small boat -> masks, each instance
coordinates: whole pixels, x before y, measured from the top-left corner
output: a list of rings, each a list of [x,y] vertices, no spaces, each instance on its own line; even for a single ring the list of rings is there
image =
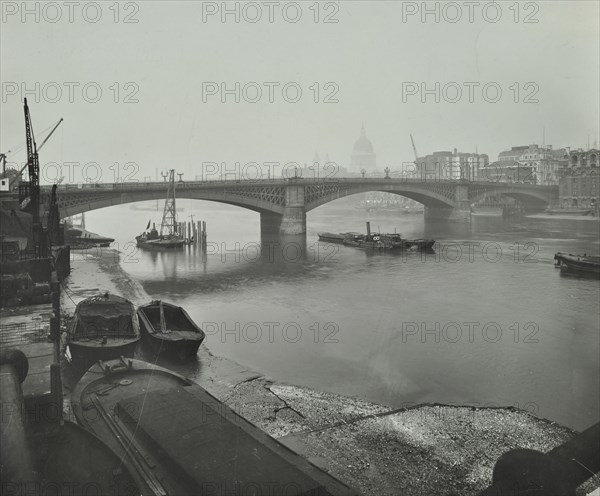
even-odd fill
[[[121,356],[132,356],[136,346],[140,338],[139,323],[135,308],[129,300],[113,294],[105,293],[104,295],[96,296],[83,300],[77,305],[72,323],[68,332],[67,341],[73,361],[89,365],[98,360],[105,360]]]
[[[85,230],[86,229],[68,228],[65,231],[65,242],[73,246],[77,246],[83,244],[89,244],[104,247],[108,247],[114,242],[114,238],[102,236]]]
[[[187,358],[195,356],[201,343],[205,339],[205,334],[200,327],[196,325],[185,310],[181,307],[158,300],[138,308],[137,313],[139,318],[142,341],[147,343],[156,354],[165,354],[182,358]]]
[[[71,402],[78,423],[99,437],[119,456],[141,490],[142,495],[184,496],[206,494],[271,494],[295,496],[308,495],[356,495],[357,493],[262,431],[198,385],[180,375],[158,366],[138,360],[122,358],[96,364],[85,373],[73,390]]]
[[[108,247],[115,241],[114,238],[107,237],[88,231],[85,225],[85,217],[82,213],[79,226],[75,226],[72,220],[66,222],[64,233],[65,242],[75,248],[92,245],[93,246]]]
[[[600,274],[600,256],[576,255],[558,252],[554,255],[555,265],[563,269],[585,273],[596,274]]]
[[[151,250],[177,249],[181,248],[185,245],[185,241],[181,238],[175,235],[160,236],[154,225],[151,230],[147,231],[136,237],[136,242],[138,247]]]
[[[545,213],[551,215],[566,215],[585,216],[589,215],[592,211],[592,209],[586,208],[578,208],[549,208],[545,210]]]

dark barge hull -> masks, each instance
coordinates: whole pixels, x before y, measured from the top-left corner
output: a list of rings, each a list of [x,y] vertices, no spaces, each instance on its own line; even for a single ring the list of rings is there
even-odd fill
[[[139,307],[137,311],[142,339],[156,355],[166,355],[183,359],[188,359],[196,356],[199,347],[205,338],[205,333],[194,322],[183,308],[166,302],[154,301],[149,304]],[[168,330],[167,334],[160,332],[160,324],[152,322],[150,312],[160,312],[161,303],[164,311],[166,310],[165,321]]]
[[[543,212],[550,215],[565,215],[584,216],[588,215],[593,211],[590,209],[571,209],[565,208],[567,209],[547,209]]]
[[[161,367],[137,360],[116,360],[102,364],[98,363],[86,372],[72,393],[73,410],[79,423],[105,441],[121,459],[132,474],[143,495],[167,494],[171,496],[203,494],[266,494],[295,496],[306,495],[354,495],[358,493],[298,455],[253,425],[198,385],[181,376]]]
[[[71,340],[68,344],[73,362],[89,366],[99,360],[112,360],[120,356],[129,357],[133,357],[139,338],[135,338],[130,340],[119,340],[119,343],[111,343],[110,338],[105,345],[80,342]]]
[[[148,334],[149,335],[142,334],[143,338],[143,343],[148,346],[153,353],[159,356],[168,356],[172,358],[177,358],[185,360],[188,360],[196,356],[201,343],[201,340],[195,341],[184,340],[174,341],[167,341]]]
[[[592,257],[571,255],[559,252],[555,254],[554,258],[560,268],[567,270],[584,274],[589,274],[600,275],[600,257]]]
[[[147,250],[171,250],[180,249],[184,247],[185,243],[183,240],[179,240],[171,242],[158,242],[156,241],[152,242],[137,240],[137,247]]]
[[[93,488],[92,491],[113,496],[130,496],[141,493],[131,474],[114,452],[103,442],[90,432],[78,425],[65,420],[58,432],[52,431],[47,435],[48,455],[43,470],[46,480],[51,482],[41,485],[41,494],[50,494],[62,490],[64,494],[78,494],[78,491],[73,492],[73,488]],[[79,494],[86,494],[82,490]]]
[[[135,307],[129,300],[113,294],[105,293],[105,294],[87,298],[78,303],[67,337],[67,341],[73,362],[89,367],[93,363],[99,360],[109,360],[124,356],[132,356],[140,337],[139,322]]]
[[[359,233],[350,232],[348,233],[334,233],[324,232],[322,233],[318,233],[319,241],[333,243],[337,243],[342,244],[345,239],[351,236],[359,235]]]

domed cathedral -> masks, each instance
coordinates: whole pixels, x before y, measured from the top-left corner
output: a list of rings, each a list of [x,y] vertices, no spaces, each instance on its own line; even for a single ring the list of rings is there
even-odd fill
[[[366,173],[374,172],[376,168],[376,154],[374,153],[373,146],[370,140],[366,137],[364,125],[363,123],[361,130],[361,135],[355,143],[351,157],[350,168],[351,171],[360,173],[363,168],[365,169]]]

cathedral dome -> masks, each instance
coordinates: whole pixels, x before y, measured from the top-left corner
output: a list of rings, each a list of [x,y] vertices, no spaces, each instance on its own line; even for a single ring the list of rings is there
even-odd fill
[[[361,130],[361,135],[354,145],[353,149],[354,153],[364,153],[373,154],[373,146],[369,139],[366,137],[365,133],[364,124]]]
[[[356,172],[359,172],[363,170],[370,171],[374,171],[376,168],[376,155],[374,152],[373,146],[369,139],[366,136],[363,124],[361,131],[361,135],[354,145],[350,163],[350,169]]]

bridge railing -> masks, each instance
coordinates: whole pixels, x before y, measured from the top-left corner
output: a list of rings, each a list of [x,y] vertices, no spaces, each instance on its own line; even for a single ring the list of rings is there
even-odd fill
[[[489,185],[494,184],[509,187],[526,187],[538,189],[549,189],[554,188],[558,186],[543,186],[524,183],[513,183],[497,181],[469,181],[453,179],[427,178],[374,178],[339,177],[335,178],[294,178],[282,179],[278,178],[266,179],[214,179],[198,181],[180,181],[176,183],[176,189],[192,189],[205,187],[241,185],[248,186],[265,184],[274,185],[309,184],[352,183],[359,184],[377,183],[396,184],[454,184]],[[104,191],[153,190],[166,191],[168,184],[163,181],[156,181],[146,182],[141,181],[137,182],[99,183],[58,184],[58,192],[69,191]],[[41,187],[42,192],[51,192],[52,185],[45,185]]]

